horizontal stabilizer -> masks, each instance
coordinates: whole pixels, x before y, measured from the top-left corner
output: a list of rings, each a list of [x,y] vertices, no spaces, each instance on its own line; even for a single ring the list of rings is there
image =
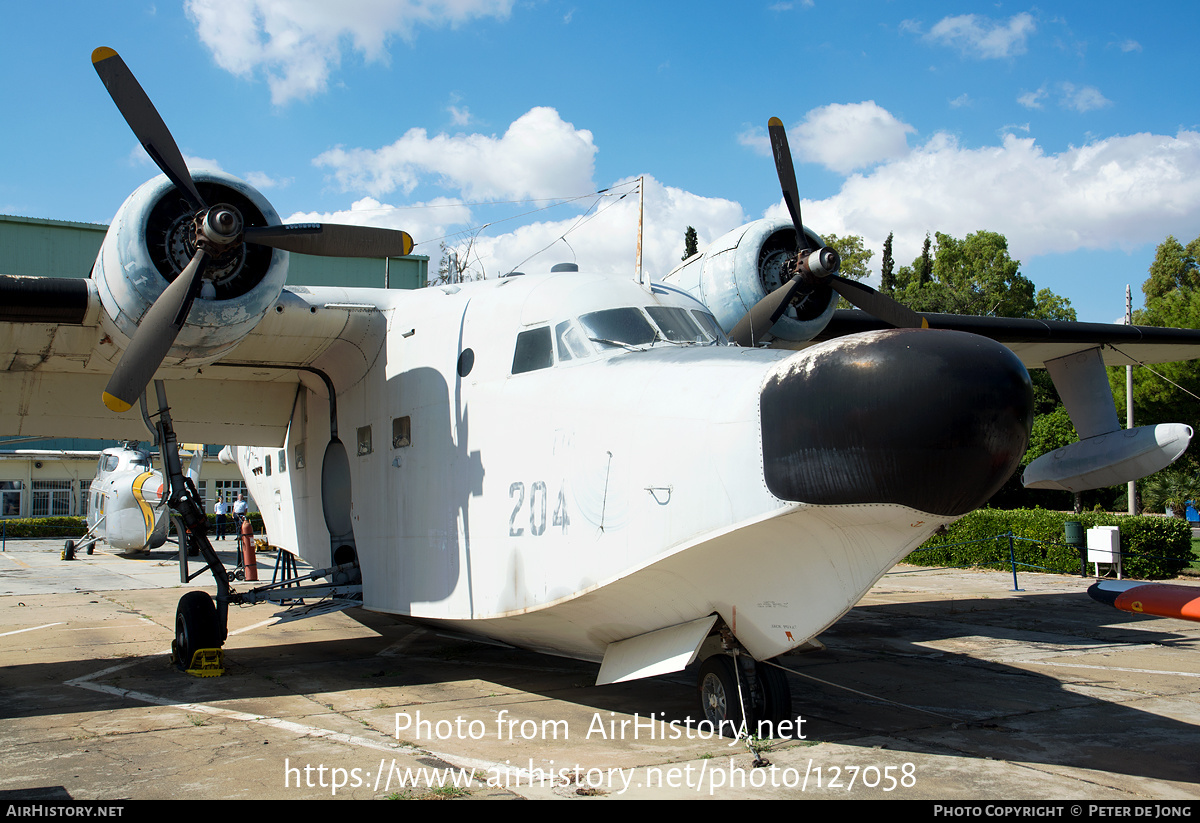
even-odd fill
[[[1185,451],[1193,433],[1191,427],[1183,424],[1162,424],[1115,431],[1082,440],[1039,457],[1026,468],[1023,478],[1024,485],[1029,488],[1063,490],[1073,492],[1124,484],[1155,472],[1169,465]]]

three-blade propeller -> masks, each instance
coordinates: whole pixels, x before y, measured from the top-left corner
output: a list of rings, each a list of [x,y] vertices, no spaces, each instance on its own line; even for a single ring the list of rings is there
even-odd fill
[[[754,346],[765,336],[799,294],[829,287],[853,305],[896,327],[905,328],[928,328],[928,322],[924,318],[891,298],[863,284],[836,274],[841,260],[832,248],[810,249],[808,236],[804,232],[800,208],[800,198],[786,133],[780,118],[771,117],[768,129],[777,172],[783,196],[797,234],[797,252],[789,265],[795,276],[755,304],[730,332],[730,340],[742,346]]]
[[[106,406],[115,412],[125,412],[136,402],[168,353],[181,330],[208,271],[208,263],[245,243],[312,255],[374,258],[403,256],[412,252],[413,240],[405,231],[348,225],[310,224],[245,227],[239,210],[228,204],[208,205],[198,191],[174,138],[142,87],[115,50],[103,46],[92,52],[93,65],[121,114],[151,158],[185,198],[195,213],[196,249],[189,263],[146,312],[106,387],[103,397]]]

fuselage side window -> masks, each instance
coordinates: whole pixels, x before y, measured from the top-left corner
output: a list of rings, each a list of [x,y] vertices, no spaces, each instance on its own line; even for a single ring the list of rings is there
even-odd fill
[[[513,375],[551,367],[553,364],[552,337],[550,327],[546,326],[518,333],[512,368]]]

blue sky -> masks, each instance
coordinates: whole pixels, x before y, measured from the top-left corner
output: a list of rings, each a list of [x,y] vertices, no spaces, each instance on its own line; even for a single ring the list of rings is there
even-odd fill
[[[917,256],[926,231],[962,236],[982,228],[1004,233],[1026,276],[1070,299],[1083,320],[1109,321],[1123,314],[1124,284],[1132,283],[1136,306],[1155,246],[1169,233],[1186,242],[1200,234],[1200,114],[1194,38],[1200,12],[1196,4],[1052,3],[745,2],[598,3],[502,0],[346,0],[340,3],[271,0],[9,4],[0,33],[6,119],[0,213],[106,223],[129,192],[155,172],[115,109],[90,65],[90,51],[101,44],[115,48],[142,82],[193,166],[218,166],[259,186],[284,217],[401,226],[436,260],[445,241],[489,277],[518,264],[531,272],[564,260],[623,275],[633,267],[636,215],[633,179],[646,175],[646,266],[660,276],[679,260],[685,226],[696,226],[703,244],[746,220],[784,212],[764,130],[771,115],[788,125],[807,225],[819,232],[862,235],[877,255],[891,230],[901,265]]]

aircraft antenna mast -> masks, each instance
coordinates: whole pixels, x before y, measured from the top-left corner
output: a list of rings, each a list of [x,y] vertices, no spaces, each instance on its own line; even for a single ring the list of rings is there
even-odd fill
[[[640,284],[646,286],[648,285],[643,273],[642,247],[643,241],[644,197],[644,175],[639,177],[639,213],[637,237],[635,271],[635,280]]]

